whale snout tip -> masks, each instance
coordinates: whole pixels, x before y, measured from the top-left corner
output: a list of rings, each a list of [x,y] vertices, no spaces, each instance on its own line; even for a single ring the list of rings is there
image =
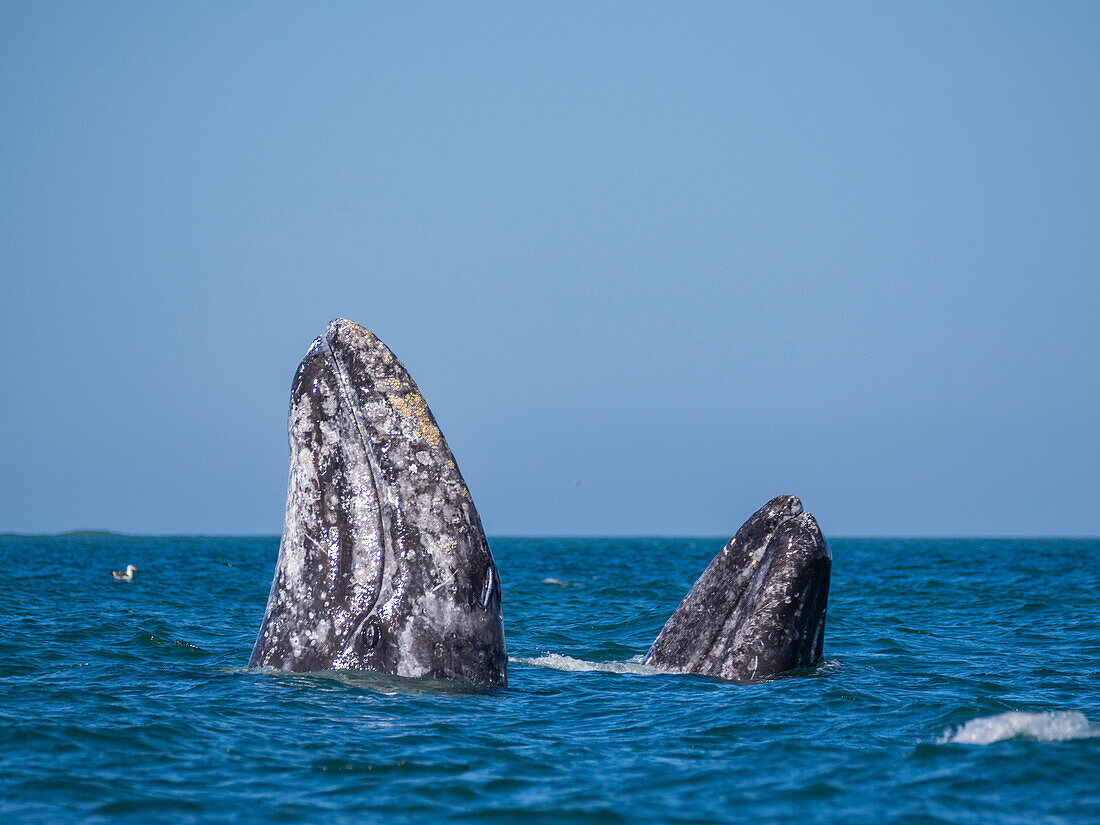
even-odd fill
[[[824,558],[831,561],[832,557],[831,549],[821,530],[814,516],[805,510],[790,520],[791,527],[800,532],[808,539],[806,545],[813,558]]]
[[[782,494],[772,499],[765,507],[782,514],[785,519],[792,518],[802,513],[803,509],[802,503],[798,497],[792,494]]]
[[[364,327],[346,318],[338,317],[330,321],[326,330],[329,335],[343,333],[371,335],[370,331]]]

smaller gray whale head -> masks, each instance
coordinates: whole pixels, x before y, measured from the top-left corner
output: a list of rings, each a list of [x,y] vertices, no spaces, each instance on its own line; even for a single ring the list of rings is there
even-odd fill
[[[790,669],[817,664],[821,660],[831,566],[831,552],[813,516],[803,511],[799,499],[785,494],[770,501],[750,517],[712,561],[666,623],[644,659],[647,664],[675,671],[695,673],[735,682],[756,682]]]
[[[496,685],[506,685],[507,658],[502,620],[500,579],[473,501],[446,442],[414,381],[392,352],[372,332],[339,318],[311,346],[294,377],[288,420],[290,464],[285,521],[276,569],[266,611],[249,664],[294,671],[350,669]]]

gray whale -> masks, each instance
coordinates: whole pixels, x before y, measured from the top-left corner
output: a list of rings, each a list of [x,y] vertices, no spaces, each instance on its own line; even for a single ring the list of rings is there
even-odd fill
[[[831,567],[831,552],[812,514],[804,512],[797,497],[785,494],[772,500],[750,517],[712,561],[665,624],[643,661],[647,664],[672,671],[701,674],[733,682],[748,683],[765,679],[790,669],[815,665],[821,660]]]
[[[286,513],[276,570],[265,614],[248,666],[300,671],[339,669],[370,670],[402,676],[450,679],[488,685],[506,685],[507,657],[502,620],[500,579],[474,504],[449,447],[415,383],[393,353],[367,329],[339,318],[311,346],[294,377],[288,419],[290,461]]]

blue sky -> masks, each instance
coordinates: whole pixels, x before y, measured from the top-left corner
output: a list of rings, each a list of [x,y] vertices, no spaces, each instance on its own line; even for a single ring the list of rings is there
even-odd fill
[[[346,316],[374,330],[410,368],[447,436],[490,534],[728,534],[767,498],[797,493],[828,535],[1100,535],[1100,133],[1100,6],[1091,3],[645,4],[471,4],[35,3],[0,4],[0,299],[3,303],[1,531],[109,529],[133,532],[279,533],[287,472],[285,419],[291,375],[310,342],[332,317]]]

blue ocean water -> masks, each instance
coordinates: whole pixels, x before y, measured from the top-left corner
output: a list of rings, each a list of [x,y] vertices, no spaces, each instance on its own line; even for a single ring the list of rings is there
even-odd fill
[[[836,540],[824,664],[812,670],[750,687],[647,671],[637,660],[724,539],[496,539],[491,542],[502,576],[510,687],[483,689],[354,673],[295,675],[248,671],[245,667],[264,609],[278,546],[277,538],[125,537],[106,533],[48,537],[0,536],[0,814],[17,822],[561,822],[597,822],[1094,823],[1100,821],[1100,540]],[[132,583],[114,582],[108,572],[131,562],[140,568]]]

